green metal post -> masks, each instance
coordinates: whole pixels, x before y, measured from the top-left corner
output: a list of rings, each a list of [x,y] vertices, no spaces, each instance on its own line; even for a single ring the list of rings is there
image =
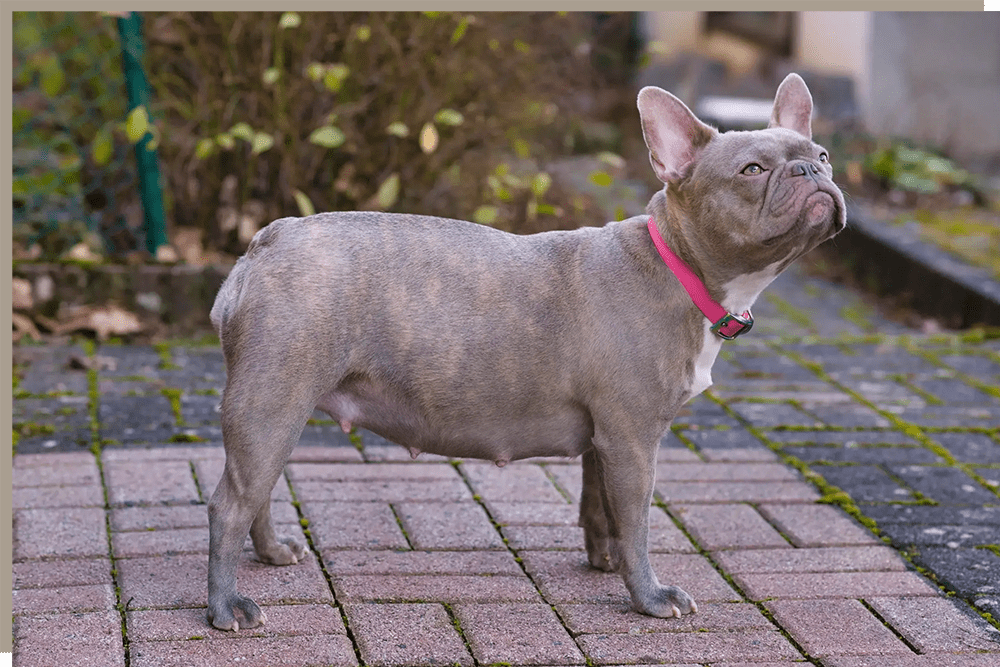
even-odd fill
[[[165,217],[156,149],[146,147],[153,137],[148,131],[135,146],[141,195],[144,213],[147,250],[154,255],[159,247],[167,244]],[[130,12],[127,16],[117,19],[122,48],[123,68],[126,86],[129,111],[144,104],[148,111],[149,87],[142,65],[144,50],[141,16],[136,12]]]

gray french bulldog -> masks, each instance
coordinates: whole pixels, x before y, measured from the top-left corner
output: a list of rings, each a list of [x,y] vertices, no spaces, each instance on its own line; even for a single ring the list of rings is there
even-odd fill
[[[811,140],[812,98],[802,78],[792,73],[779,85],[768,129],[722,133],[698,120],[680,100],[656,86],[641,89],[637,101],[652,167],[665,186],[648,204],[648,214],[592,228],[517,236],[468,222],[404,214],[343,212],[276,220],[258,232],[220,289],[210,315],[222,342],[228,371],[221,412],[226,458],[224,473],[209,503],[208,619],[216,628],[236,630],[265,622],[258,604],[236,592],[237,561],[248,530],[260,561],[277,565],[294,564],[307,553],[302,544],[275,536],[269,496],[313,409],[323,409],[346,430],[360,426],[419,452],[506,462],[535,456],[582,457],[583,481],[579,515],[591,566],[621,573],[637,612],[665,618],[698,611],[694,599],[678,587],[661,585],[650,565],[646,543],[658,444],[681,406],[711,385],[711,367],[724,340],[750,328],[749,308],[760,293],[791,262],[845,227],[845,200],[834,182],[827,152]],[[666,262],[671,251],[689,273],[685,283]],[[708,319],[711,308],[728,313],[717,323]]]

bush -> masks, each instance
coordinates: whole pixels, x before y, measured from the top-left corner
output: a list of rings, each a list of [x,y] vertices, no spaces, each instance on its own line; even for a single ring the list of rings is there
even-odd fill
[[[153,91],[152,117],[159,128],[159,150],[169,217],[176,225],[195,226],[205,231],[209,245],[238,252],[257,228],[275,218],[323,210],[377,209],[466,218],[512,230],[563,227],[568,213],[543,170],[545,161],[571,145],[574,98],[596,84],[585,49],[577,48],[588,38],[586,15],[558,13],[191,13],[171,12],[146,15],[147,71]]]

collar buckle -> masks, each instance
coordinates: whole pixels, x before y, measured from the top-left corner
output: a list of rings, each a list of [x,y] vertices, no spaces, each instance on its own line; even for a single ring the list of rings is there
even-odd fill
[[[711,331],[720,337],[726,340],[732,340],[745,333],[751,330],[754,322],[751,311],[747,310],[741,315],[732,314],[728,312],[714,324],[711,327]]]

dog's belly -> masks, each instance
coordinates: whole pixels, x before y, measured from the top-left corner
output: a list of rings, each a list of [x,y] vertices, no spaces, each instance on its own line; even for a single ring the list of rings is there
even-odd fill
[[[428,453],[452,457],[486,459],[502,465],[510,461],[538,456],[574,457],[592,446],[593,424],[590,415],[581,405],[540,403],[532,411],[491,409],[465,402],[459,395],[430,409],[421,409],[416,402],[390,387],[381,386],[367,379],[347,382],[322,397],[317,406],[347,429],[355,426],[367,429],[409,449],[412,456]]]

